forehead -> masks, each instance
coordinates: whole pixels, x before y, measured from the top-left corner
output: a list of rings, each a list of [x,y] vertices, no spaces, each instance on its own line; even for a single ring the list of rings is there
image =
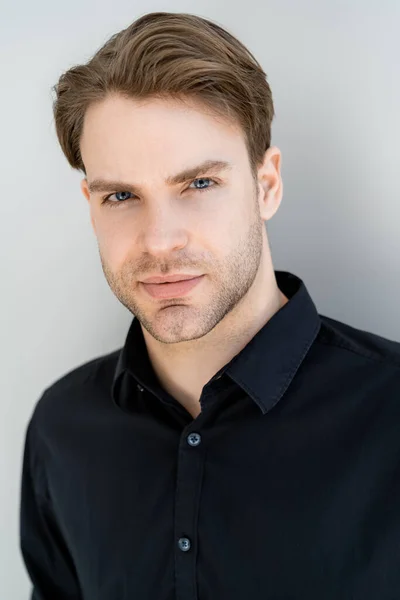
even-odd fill
[[[104,170],[113,169],[112,176],[120,176],[133,170],[142,173],[155,173],[159,167],[163,177],[176,172],[185,164],[198,164],[212,156],[218,156],[236,165],[248,158],[243,134],[239,126],[211,113],[211,110],[196,103],[169,99],[156,99],[136,100],[114,95],[89,107],[85,116],[80,146],[83,160],[87,171],[93,168]],[[115,172],[116,165],[119,173]]]
[[[240,128],[237,122],[222,116],[196,98],[151,98],[141,99],[129,98],[115,93],[98,102],[92,103],[86,110],[84,121],[84,132],[100,126],[105,129],[109,126],[118,126],[121,122],[134,125],[140,132],[151,132],[152,128],[162,123],[164,129],[168,130],[168,125],[179,126],[181,122],[186,125],[199,125],[238,133]]]

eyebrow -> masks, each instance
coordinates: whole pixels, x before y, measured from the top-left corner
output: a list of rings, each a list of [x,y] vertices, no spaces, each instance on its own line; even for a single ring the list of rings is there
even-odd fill
[[[229,170],[232,168],[232,164],[226,161],[218,160],[207,160],[200,164],[186,169],[181,172],[166,178],[165,183],[170,186],[179,184],[196,178],[198,175],[210,172],[219,172],[225,170]],[[115,191],[116,189],[136,193],[134,192],[140,191],[140,186],[121,181],[110,181],[101,178],[95,179],[88,185],[88,188],[91,193],[95,193]]]

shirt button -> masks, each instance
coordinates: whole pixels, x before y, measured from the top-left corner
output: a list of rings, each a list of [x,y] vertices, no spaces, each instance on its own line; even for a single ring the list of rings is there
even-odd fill
[[[141,393],[142,391],[143,393],[144,389],[140,384],[137,384],[137,387]]]
[[[183,537],[178,540],[178,545],[181,551],[187,551],[190,549],[191,545],[189,538]]]
[[[195,446],[199,445],[201,441],[201,437],[200,434],[191,432],[187,437],[187,441],[191,446]]]

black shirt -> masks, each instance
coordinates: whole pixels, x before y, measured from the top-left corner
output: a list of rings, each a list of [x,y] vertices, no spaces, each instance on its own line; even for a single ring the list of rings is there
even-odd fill
[[[79,366],[50,385],[36,402],[26,433],[21,486],[20,541],[23,558],[33,586],[33,600],[389,600],[400,599],[400,344],[319,314],[302,280],[289,272],[275,270],[278,286],[289,300],[232,360],[210,379],[201,392],[201,412],[195,419],[160,385],[150,364],[139,321],[134,316],[124,347]]]

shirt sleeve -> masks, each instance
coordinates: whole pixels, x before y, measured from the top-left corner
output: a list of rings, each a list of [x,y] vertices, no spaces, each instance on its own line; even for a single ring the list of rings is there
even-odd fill
[[[44,467],[39,458],[37,446],[37,440],[34,436],[33,423],[31,418],[26,431],[23,455],[20,494],[20,548],[23,560],[33,587],[31,591],[30,600],[82,600],[83,596],[81,592],[73,561],[58,526],[49,498],[40,484],[43,480]]]

